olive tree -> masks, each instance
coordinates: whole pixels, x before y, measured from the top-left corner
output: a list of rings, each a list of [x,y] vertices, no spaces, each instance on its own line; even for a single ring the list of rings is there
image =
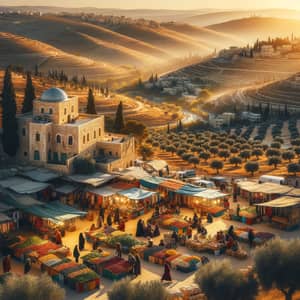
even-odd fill
[[[229,161],[230,164],[235,165],[235,167],[239,167],[237,166],[239,165],[242,163],[242,159],[241,158],[237,156],[234,156],[230,158]]]
[[[287,161],[291,162],[291,160],[295,158],[295,153],[293,151],[287,150],[289,151],[284,151],[282,154],[282,158],[285,160],[289,160]]]
[[[195,282],[205,294],[208,300],[255,300],[258,290],[258,284],[254,277],[252,273],[245,274],[238,270],[233,267],[229,261],[225,260],[223,261],[217,261],[211,262],[200,269],[196,272],[195,277]]]
[[[278,156],[271,156],[273,157],[269,157],[268,162],[268,163],[271,167],[272,164],[275,170],[276,169],[279,163],[280,165],[281,161],[281,158]]]
[[[224,165],[222,161],[218,160],[213,160],[210,164],[210,166],[211,168],[216,170],[217,174],[219,174],[219,170],[223,169]]]
[[[274,239],[264,246],[257,249],[254,256],[255,268],[259,281],[262,287],[269,290],[275,287],[281,291],[284,295],[286,300],[292,300],[294,293],[300,289],[300,239],[283,240],[279,239]]]
[[[290,164],[288,164],[287,169],[288,173],[293,173],[295,177],[299,171],[300,173],[300,164],[292,163]]]
[[[189,163],[193,164],[195,168],[196,168],[196,167],[199,163],[199,158],[195,156],[191,156],[188,161],[189,161]]]
[[[252,161],[250,161],[246,163],[245,166],[245,170],[250,173],[251,173],[252,177],[253,176],[255,171],[256,173],[259,169],[259,165],[258,162]]]

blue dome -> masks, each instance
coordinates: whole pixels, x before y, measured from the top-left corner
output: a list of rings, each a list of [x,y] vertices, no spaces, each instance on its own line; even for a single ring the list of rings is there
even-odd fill
[[[43,93],[41,97],[41,101],[50,102],[60,102],[65,100],[68,99],[68,95],[63,90],[59,88],[54,88],[54,87],[49,89],[44,92]]]

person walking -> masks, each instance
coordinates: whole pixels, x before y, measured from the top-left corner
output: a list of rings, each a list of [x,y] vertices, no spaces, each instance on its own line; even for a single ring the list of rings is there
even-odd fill
[[[112,219],[111,214],[108,214],[107,219],[107,224],[108,226],[112,226]]]
[[[4,257],[2,263],[3,269],[3,273],[7,273],[10,272],[11,268],[11,264],[10,255],[8,255]]]
[[[136,261],[135,260],[135,255],[134,257],[133,253],[130,252],[128,255],[128,262],[130,266],[130,273],[134,275],[135,273],[135,267],[134,269]]]
[[[55,235],[55,241],[57,245],[62,245],[62,239],[60,231],[57,229],[56,228]]]
[[[79,250],[82,251],[85,247],[85,239],[82,233],[80,233],[79,236]]]
[[[80,253],[78,249],[78,248],[77,244],[74,248],[73,252],[73,256],[75,259],[76,263],[80,262],[79,261]]]
[[[172,281],[171,274],[170,264],[167,262],[165,262],[164,267],[164,272],[162,276],[161,281]]]
[[[27,258],[24,265],[24,274],[28,274],[30,272],[32,263],[30,258]]]

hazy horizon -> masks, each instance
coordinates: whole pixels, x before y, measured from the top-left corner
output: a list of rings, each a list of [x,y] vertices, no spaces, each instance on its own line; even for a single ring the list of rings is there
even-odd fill
[[[249,3],[239,0],[211,0],[209,6],[207,5],[207,1],[191,0],[187,0],[183,2],[179,0],[166,0],[162,2],[161,0],[152,0],[150,4],[144,1],[128,0],[104,0],[100,1],[96,0],[66,0],[63,2],[56,0],[51,1],[51,4],[45,4],[45,2],[41,0],[10,0],[9,3],[6,1],[0,0],[0,5],[5,6],[47,6],[70,7],[91,7],[117,9],[169,9],[176,10],[211,9],[270,9],[274,8],[291,9],[300,9],[300,1],[296,0],[254,0]]]

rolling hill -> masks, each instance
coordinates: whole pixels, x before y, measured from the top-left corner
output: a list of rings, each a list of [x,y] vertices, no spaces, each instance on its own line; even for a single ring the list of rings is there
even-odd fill
[[[209,29],[227,34],[231,34],[238,37],[246,42],[255,41],[257,38],[262,39],[266,39],[269,37],[282,37],[291,36],[293,32],[294,36],[300,36],[300,20],[285,19],[264,17],[251,17],[231,21],[210,26],[206,27]]]

